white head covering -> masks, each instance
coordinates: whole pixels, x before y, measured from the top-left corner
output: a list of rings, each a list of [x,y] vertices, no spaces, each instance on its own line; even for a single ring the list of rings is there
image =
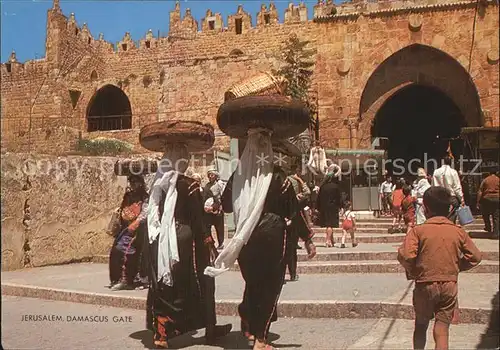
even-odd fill
[[[417,171],[417,176],[420,177],[427,177],[427,175],[425,169],[422,168],[418,168]]]
[[[177,197],[177,192],[176,185],[179,172],[184,173],[188,166],[189,155],[186,145],[176,144],[168,146],[159,165],[150,194],[147,216],[149,241],[151,244],[159,235],[158,242],[158,273],[157,278],[160,282],[163,278],[163,283],[169,286],[173,285],[172,275],[171,271],[174,264],[179,262],[179,257],[177,245],[177,239],[174,214]],[[163,193],[166,193],[161,222],[159,216],[159,205]]]
[[[266,197],[272,179],[274,154],[272,149],[271,132],[268,130],[259,128],[249,130],[248,135],[248,139],[240,161],[234,174],[232,188],[233,213],[235,222],[236,230],[232,240],[229,243],[221,252],[215,262],[213,267],[210,266],[205,269],[205,275],[216,277],[229,269],[235,262],[238,257],[241,250],[248,241],[253,231],[259,222],[264,206]]]

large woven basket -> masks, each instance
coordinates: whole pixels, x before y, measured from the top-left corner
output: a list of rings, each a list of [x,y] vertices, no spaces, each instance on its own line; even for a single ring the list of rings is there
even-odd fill
[[[287,80],[281,77],[276,77],[268,73],[263,73],[243,81],[238,84],[233,86],[226,92],[224,97],[226,101],[245,96],[260,95],[283,95],[287,85]]]

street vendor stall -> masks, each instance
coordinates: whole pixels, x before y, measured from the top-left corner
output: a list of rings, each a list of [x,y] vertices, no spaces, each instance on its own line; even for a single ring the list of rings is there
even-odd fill
[[[386,153],[384,150],[361,149],[336,149],[334,150],[326,150],[327,159],[339,165],[342,169],[341,186],[341,191],[347,194],[352,202],[353,210],[359,211],[368,210],[380,210],[378,190],[382,176],[382,163]]]

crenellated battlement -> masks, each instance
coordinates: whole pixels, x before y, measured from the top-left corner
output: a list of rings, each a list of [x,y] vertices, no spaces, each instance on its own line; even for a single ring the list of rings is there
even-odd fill
[[[184,40],[195,39],[198,35],[224,33],[233,33],[237,35],[244,35],[254,30],[275,26],[320,23],[327,21],[346,20],[354,20],[360,16],[390,16],[402,11],[433,9],[441,9],[447,7],[466,6],[475,2],[471,0],[410,0],[406,1],[394,0],[377,1],[353,0],[337,5],[331,0],[319,0],[313,9],[313,20],[308,19],[308,9],[303,1],[298,4],[290,3],[283,13],[282,21],[274,3],[262,4],[260,9],[256,16],[255,26],[252,20],[252,15],[245,10],[243,5],[238,5],[235,13],[228,15],[226,21],[220,13],[214,13],[209,9],[205,12],[205,17],[198,22],[193,16],[190,9],[186,8],[183,15],[180,2],[176,2],[174,9],[169,14],[170,22],[169,33],[167,37],[156,37],[150,29],[143,38],[135,42],[128,31],[116,45],[105,40],[101,32],[96,40],[85,22],[79,27],[74,12],[67,17],[63,14],[58,0],[53,0],[53,6],[48,12],[46,55],[45,60],[52,63],[59,64],[63,61],[62,42],[70,42],[81,51],[88,51],[94,55],[109,54],[117,54],[155,49],[180,39]],[[2,74],[21,74],[25,69],[22,63],[8,60],[2,67]]]

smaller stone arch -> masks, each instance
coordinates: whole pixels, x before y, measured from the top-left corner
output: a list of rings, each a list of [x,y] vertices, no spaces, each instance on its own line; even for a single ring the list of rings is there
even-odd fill
[[[244,52],[242,50],[238,49],[233,49],[229,54],[229,56],[234,57],[243,56],[244,54]]]
[[[94,70],[91,72],[90,79],[93,83],[94,82],[98,80],[98,75],[96,71],[97,70]]]
[[[132,128],[132,111],[130,102],[126,94],[119,87],[109,84],[107,84],[99,89],[90,100],[87,110],[87,132],[101,131],[124,130]]]

